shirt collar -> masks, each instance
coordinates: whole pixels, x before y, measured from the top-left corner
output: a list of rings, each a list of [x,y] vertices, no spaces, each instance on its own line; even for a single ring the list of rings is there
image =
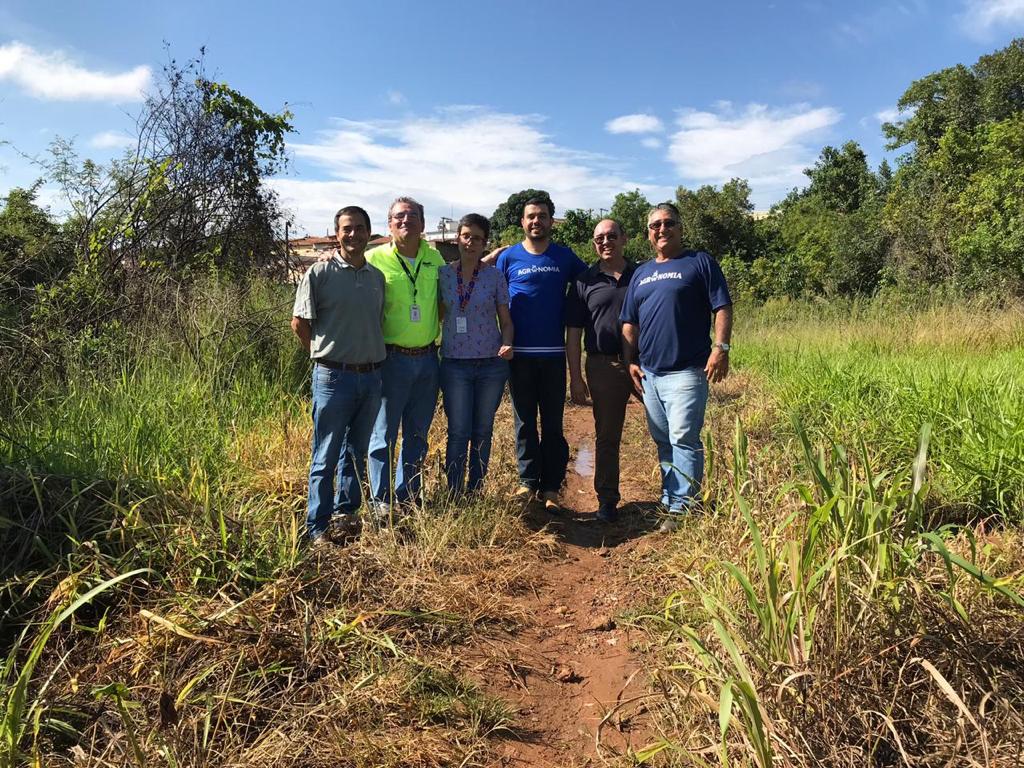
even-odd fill
[[[340,252],[336,250],[333,256],[333,260],[343,268],[348,269],[357,269],[357,271],[361,271],[367,268],[368,264],[364,256],[364,263],[362,267],[356,268],[341,257]]]
[[[597,277],[606,276],[613,279],[612,276],[605,273],[600,269],[600,259],[589,267],[589,273],[591,277]],[[629,259],[626,259],[622,274],[622,278],[626,278],[632,274],[636,268],[636,263]]]
[[[421,237],[418,244],[417,253],[415,258],[418,259],[423,255],[425,246],[427,245],[427,241]],[[403,257],[399,250],[393,237],[390,241],[390,247],[394,255],[403,258],[410,258],[408,257]]]

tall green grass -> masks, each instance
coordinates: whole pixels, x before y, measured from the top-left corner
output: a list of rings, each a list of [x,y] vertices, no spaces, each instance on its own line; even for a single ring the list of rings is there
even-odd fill
[[[984,674],[964,674],[957,665],[974,666],[988,654],[993,637],[971,631],[981,616],[1000,619],[995,636],[1010,655],[1024,602],[1024,579],[997,553],[980,554],[973,532],[953,525],[930,531],[926,517],[929,425],[920,430],[917,448],[899,464],[883,470],[873,467],[865,446],[850,454],[838,444],[814,446],[798,418],[793,427],[802,451],[802,479],[789,489],[800,501],[789,513],[773,517],[768,498],[748,499],[749,445],[738,422],[732,458],[732,487],[723,491],[741,525],[743,539],[734,559],[715,560],[696,574],[684,574],[685,586],[667,597],[661,617],[651,618],[681,645],[680,659],[665,668],[706,717],[718,716],[719,764],[808,765],[816,755],[823,764],[871,764],[884,744],[891,748],[890,730],[904,752],[926,755],[931,741],[961,757],[987,754],[993,744],[1011,752],[1022,720],[1014,705],[1018,690],[1015,668],[1020,660],[996,663]],[[881,721],[881,727],[843,733],[842,704],[829,698],[832,694],[871,702],[855,715]],[[968,709],[991,699],[1010,715],[1006,722],[992,716],[984,730]],[[949,733],[948,722],[966,711],[977,733]],[[694,736],[682,736],[664,748],[688,754]],[[875,664],[867,683],[841,680]],[[903,666],[896,676],[883,657],[896,648],[903,652],[892,663]],[[933,690],[954,709],[935,707]],[[961,674],[954,689],[943,671]],[[858,658],[865,646],[872,649],[867,659]]]
[[[737,330],[737,368],[755,373],[785,410],[799,415],[814,437],[835,439],[846,444],[866,443],[881,466],[913,451],[921,424],[933,424],[931,447],[933,502],[970,508],[982,514],[997,513],[1018,521],[1024,520],[1024,311],[1019,307],[988,309],[960,306],[935,307],[914,316],[870,305],[866,307],[849,306],[846,316],[804,308],[802,314],[770,307],[750,313]]]

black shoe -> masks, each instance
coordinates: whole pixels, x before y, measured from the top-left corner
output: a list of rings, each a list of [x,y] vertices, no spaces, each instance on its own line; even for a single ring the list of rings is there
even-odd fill
[[[602,502],[596,514],[597,519],[604,523],[614,523],[619,519],[619,515],[616,503],[606,502]]]

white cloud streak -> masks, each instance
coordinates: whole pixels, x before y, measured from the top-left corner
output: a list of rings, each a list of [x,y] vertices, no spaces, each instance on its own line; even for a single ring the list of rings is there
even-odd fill
[[[664,194],[665,190],[625,178],[616,163],[606,156],[572,150],[558,144],[542,131],[543,117],[505,113],[478,107],[459,106],[442,108],[429,117],[359,122],[337,118],[334,129],[321,132],[316,143],[292,143],[289,148],[297,159],[314,167],[326,180],[276,179],[271,182],[287,208],[294,212],[298,224],[317,234],[327,228],[335,210],[345,204],[360,204],[370,211],[375,231],[383,232],[388,203],[396,196],[404,193],[420,200],[426,207],[428,228],[432,228],[438,217],[475,211],[488,215],[512,193],[529,187],[549,190],[560,212],[570,208],[608,208],[616,193],[637,187],[652,194]]]
[[[664,127],[660,119],[655,116],[646,114],[631,114],[614,118],[606,123],[605,127],[608,132],[614,134],[632,134],[659,133],[663,131]]]
[[[138,140],[119,131],[104,131],[92,136],[89,141],[89,145],[96,149],[120,149],[135,146]]]
[[[759,202],[776,198],[789,189],[804,182],[803,169],[812,164],[818,148],[808,146],[807,142],[817,138],[841,119],[841,114],[832,107],[812,108],[804,104],[786,108],[774,108],[752,103],[739,113],[728,102],[716,105],[716,112],[688,110],[681,112],[677,120],[678,129],[670,138],[668,156],[684,179],[697,183],[722,183],[734,177],[746,178],[750,183]]]
[[[0,81],[11,81],[36,99],[59,101],[105,101],[117,103],[141,101],[151,81],[150,67],[139,66],[125,72],[113,74],[89,70],[73,62],[61,51],[41,52],[18,41],[0,47]]]
[[[1010,27],[1024,29],[1024,0],[966,0],[964,10],[959,19],[965,32],[971,37],[982,39],[989,37],[995,30]]]

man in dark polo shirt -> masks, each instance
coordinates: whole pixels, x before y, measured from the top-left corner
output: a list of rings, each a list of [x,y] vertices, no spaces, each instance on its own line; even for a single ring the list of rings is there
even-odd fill
[[[354,205],[340,209],[334,218],[339,251],[331,260],[314,263],[303,276],[296,293],[291,327],[314,363],[312,377],[312,408],[313,430],[307,523],[307,535],[314,544],[357,537],[361,527],[358,512],[370,436],[381,402],[381,365],[386,356],[382,327],[385,283],[383,274],[365,260],[364,253],[370,234],[370,219],[365,210]],[[338,472],[339,459],[343,454],[348,456],[343,472]]]
[[[600,259],[571,283],[566,307],[567,347],[571,400],[583,406],[591,397],[595,424],[596,446],[594,486],[599,501],[598,518],[604,522],[615,522],[619,499],[619,456],[626,406],[633,389],[628,367],[623,361],[619,316],[626,290],[637,266],[624,258],[625,234],[620,222],[604,218],[595,227],[593,241]],[[586,379],[581,368],[581,338],[586,351]]]

